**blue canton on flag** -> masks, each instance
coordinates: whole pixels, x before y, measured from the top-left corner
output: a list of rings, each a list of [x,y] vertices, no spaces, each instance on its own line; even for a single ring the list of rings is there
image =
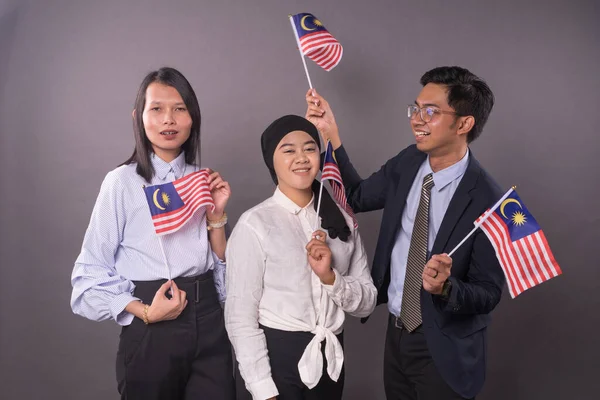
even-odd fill
[[[207,180],[209,175],[207,170],[200,170],[179,179],[171,183],[149,186],[143,188],[145,193],[152,217],[155,230],[158,235],[162,235],[174,232],[181,228],[190,218],[196,211],[202,207],[209,207],[214,210],[215,206],[209,189]]]
[[[176,189],[172,182],[170,183],[151,186],[144,188],[151,214],[154,217],[162,214],[166,214],[178,210],[184,206],[184,204]]]
[[[506,277],[510,293],[513,298],[528,289],[561,274],[562,272],[551,251],[546,238],[538,223],[514,190],[513,190],[480,226],[492,244]],[[476,225],[485,214],[476,221]]]

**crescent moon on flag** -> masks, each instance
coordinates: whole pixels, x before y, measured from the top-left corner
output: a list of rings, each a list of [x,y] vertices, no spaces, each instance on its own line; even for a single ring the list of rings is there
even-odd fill
[[[166,208],[161,206],[158,201],[157,196],[160,190],[161,189],[156,189],[153,195],[153,201],[156,207],[163,211],[167,209]]]
[[[505,213],[504,210],[505,206],[509,203],[511,203],[513,202],[519,205],[519,206],[522,210],[522,205],[515,199],[510,198],[505,200],[504,200],[500,207],[501,214],[502,214],[504,218],[508,218]]]
[[[301,27],[306,31],[312,31],[316,29],[316,28],[309,29],[306,25],[305,22],[306,18],[310,17],[310,15],[305,15],[301,20]]]

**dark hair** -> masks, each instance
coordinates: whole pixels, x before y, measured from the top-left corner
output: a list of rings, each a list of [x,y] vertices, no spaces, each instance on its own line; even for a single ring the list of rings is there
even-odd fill
[[[135,142],[135,148],[130,158],[121,165],[127,165],[134,162],[137,163],[136,172],[148,182],[150,182],[155,172],[150,157],[153,150],[151,143],[147,137],[143,122],[143,113],[146,101],[146,92],[149,85],[156,82],[175,88],[181,96],[187,108],[192,120],[190,136],[182,146],[182,149],[185,153],[185,163],[200,165],[200,136],[201,114],[197,98],[194,91],[189,82],[179,71],[173,68],[163,67],[146,75],[139,88],[134,106],[135,114],[133,123]]]
[[[447,86],[447,99],[449,106],[453,108],[458,116],[473,116],[475,120],[475,124],[467,136],[467,143],[470,143],[480,135],[491,111],[494,104],[494,95],[486,82],[469,71],[467,69],[455,66],[445,66],[435,68],[425,73],[420,80],[421,85],[425,86],[429,83],[439,84]]]

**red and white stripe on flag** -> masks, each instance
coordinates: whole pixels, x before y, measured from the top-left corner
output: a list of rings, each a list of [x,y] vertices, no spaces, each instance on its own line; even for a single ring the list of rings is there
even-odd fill
[[[200,207],[210,207],[213,211],[215,207],[208,185],[208,171],[204,169],[188,175],[173,182],[174,187],[184,203],[183,207],[168,213],[157,215],[152,218],[157,235],[163,235],[175,232],[181,228],[192,216]]]
[[[343,53],[343,49],[340,43],[327,31],[318,31],[303,36],[299,39],[301,52],[327,71],[329,71],[335,67],[340,62]]]
[[[511,297],[514,298],[526,290],[561,274],[562,272],[551,251],[545,236],[541,229],[531,234],[513,242],[510,237],[507,226],[497,214],[493,212],[481,225],[481,228],[489,239],[493,246],[506,278]]]
[[[348,215],[352,218],[354,227],[355,229],[358,228],[358,223],[355,215],[351,207],[348,205],[341,175],[340,171],[338,166],[334,164],[326,162],[323,167],[321,180],[329,180],[332,190],[333,195],[338,204],[345,210]]]

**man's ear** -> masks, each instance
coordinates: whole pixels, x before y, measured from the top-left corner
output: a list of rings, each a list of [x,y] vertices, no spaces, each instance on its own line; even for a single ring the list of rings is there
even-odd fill
[[[463,117],[460,117],[457,133],[459,135],[465,135],[469,133],[471,131],[475,124],[475,118],[472,116],[467,116]]]

